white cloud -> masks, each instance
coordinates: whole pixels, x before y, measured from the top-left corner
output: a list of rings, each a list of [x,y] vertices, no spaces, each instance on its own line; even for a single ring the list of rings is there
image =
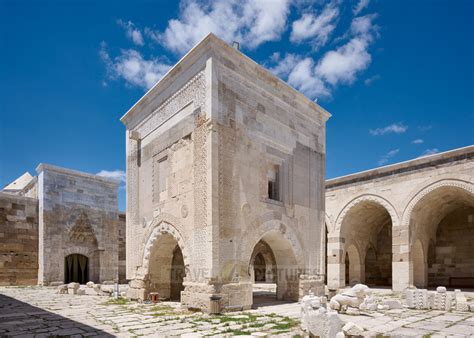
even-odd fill
[[[370,0],[359,0],[359,1],[355,7],[354,6],[353,13],[354,15],[358,15],[363,9],[367,8],[370,2]]]
[[[370,42],[372,42],[373,38],[378,34],[379,27],[372,22],[377,18],[377,14],[368,14],[368,15],[357,17],[352,20],[350,29],[352,34]]]
[[[157,32],[147,29],[148,34],[171,51],[179,53],[186,52],[206,35],[211,32],[228,42],[235,40],[239,41],[244,47],[254,48],[265,42],[278,40],[285,29],[289,10],[289,0],[220,0],[208,3],[201,3],[195,0],[188,0],[181,3],[179,17],[175,19],[169,20],[167,28],[164,32]]]
[[[143,36],[140,30],[130,21],[126,22],[122,20],[118,20],[117,22],[119,26],[120,26],[125,30],[127,37],[133,41],[133,43],[139,46],[143,46],[144,45],[144,41]]]
[[[371,62],[372,58],[368,51],[370,45],[378,31],[378,26],[374,25],[373,22],[377,15],[366,15],[366,16],[354,18],[351,24],[350,30],[353,37],[344,45],[333,51],[327,52],[319,62],[316,70],[317,74],[332,85],[335,86],[340,83],[346,84],[350,84],[354,82],[358,73],[366,69]]]
[[[419,156],[422,157],[432,155],[439,153],[439,149],[437,148],[430,148],[432,149],[427,149]]]
[[[301,42],[305,40],[311,39],[313,43],[313,47],[317,49],[327,43],[329,37],[336,27],[336,22],[339,15],[339,9],[331,2],[325,6],[319,15],[308,13],[303,14],[301,18],[293,22],[292,26],[292,30],[290,38],[291,42]]]
[[[387,153],[381,157],[381,158],[378,162],[379,165],[383,165],[387,163],[389,160],[390,159],[399,153],[399,149],[394,149],[392,150],[391,150]]]
[[[287,82],[292,86],[310,98],[325,97],[330,96],[330,92],[322,80],[317,75],[315,72],[315,67],[314,62],[310,57],[303,58],[294,54],[287,54],[284,58],[280,59],[279,55],[273,55],[273,61],[277,62],[276,66],[270,69],[275,74],[278,76],[287,78]]]
[[[332,90],[341,84],[352,84],[356,79],[358,74],[369,66],[371,59],[368,49],[378,32],[378,26],[373,24],[373,20],[378,16],[374,14],[354,18],[348,33],[351,38],[347,43],[334,50],[327,52],[317,63],[311,58],[293,54],[288,54],[282,59],[279,53],[274,53],[271,58],[271,62],[275,64],[271,69],[276,75],[287,79],[288,83],[312,99],[320,97],[330,97]],[[377,79],[377,75],[365,83],[369,84]]]
[[[113,79],[122,78],[129,84],[133,86],[138,86],[147,89],[151,88],[154,84],[160,80],[169,69],[170,65],[155,58],[148,60],[144,59],[142,55],[137,51],[132,49],[126,50],[121,50],[120,55],[114,58],[111,58],[107,51],[105,43],[101,43],[101,48],[99,53],[103,61],[106,65],[109,78]]]
[[[305,58],[296,63],[291,71],[288,76],[288,83],[303,93],[307,96],[311,98],[324,97],[330,96],[330,92],[326,87],[323,81],[315,74],[314,69],[314,61],[310,58]]]
[[[409,127],[401,123],[394,123],[392,124],[382,128],[370,129],[369,132],[370,134],[375,136],[384,135],[389,133],[393,133],[398,134],[405,133],[408,128]]]
[[[326,81],[334,86],[341,83],[351,84],[355,79],[357,73],[367,68],[371,61],[371,56],[367,51],[367,41],[358,38],[354,38],[343,46],[334,51],[329,51],[318,64],[317,69],[317,73]]]
[[[422,139],[416,139],[411,142],[414,144],[423,144],[424,142],[424,140]]]
[[[95,175],[97,175],[102,177],[114,179],[123,183],[125,183],[126,179],[126,175],[124,171],[122,170],[106,171],[108,170],[101,170],[100,172]]]
[[[300,62],[302,58],[295,54],[286,54],[284,58],[281,58],[280,54],[277,52],[271,55],[271,61],[277,64],[273,67],[270,67],[270,71],[271,71],[276,75],[280,77],[287,77],[294,68],[298,62]]]
[[[374,82],[380,79],[382,77],[378,74],[375,75],[364,80],[364,84],[367,86],[369,86]]]

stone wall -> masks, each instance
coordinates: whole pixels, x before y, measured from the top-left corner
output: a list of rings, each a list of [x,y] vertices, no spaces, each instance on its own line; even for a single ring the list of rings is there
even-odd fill
[[[119,279],[120,283],[126,283],[126,217],[124,213],[119,213],[118,230],[118,253],[119,275]]]
[[[14,195],[0,192],[0,285],[33,285],[37,283],[38,263],[38,201],[32,198]]]
[[[80,254],[88,257],[89,271],[89,279],[95,282],[111,281],[117,278],[119,270],[119,243],[118,236],[119,232],[118,197],[117,191],[119,182],[94,175],[88,174],[44,164],[38,166],[39,232],[39,266],[38,283],[47,285],[52,282],[64,282],[65,257],[72,254]]]
[[[433,247],[428,249],[428,282],[429,286],[438,286],[440,285],[454,287],[472,287],[474,284],[474,258],[473,254],[474,232],[474,207],[462,207],[461,209],[450,213],[441,221],[437,229],[436,240],[429,244]]]
[[[297,301],[300,295],[301,274],[315,279],[323,276],[322,256],[324,213],[325,122],[328,117],[321,108],[308,106],[306,101],[294,93],[276,90],[274,79],[256,64],[243,62],[236,56],[234,50],[224,48],[214,58],[218,103],[216,120],[214,126],[218,144],[217,161],[218,188],[215,208],[218,212],[218,231],[216,264],[220,273],[218,277],[223,282],[239,284],[243,286],[238,293],[224,298],[227,302],[226,306],[232,307],[242,303],[246,306],[251,306],[252,294],[246,286],[255,282],[248,272],[254,250],[260,240],[265,241],[273,252],[276,260],[277,298]],[[269,180],[277,193],[272,197],[269,190]],[[320,292],[315,286],[313,292]],[[239,290],[237,285],[232,292]]]

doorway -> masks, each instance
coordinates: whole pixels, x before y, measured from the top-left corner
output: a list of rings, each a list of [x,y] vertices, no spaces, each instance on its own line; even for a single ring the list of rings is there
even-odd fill
[[[67,283],[76,282],[82,284],[87,284],[89,277],[89,260],[86,256],[79,254],[72,254],[65,257],[65,276],[64,280],[67,285]]]

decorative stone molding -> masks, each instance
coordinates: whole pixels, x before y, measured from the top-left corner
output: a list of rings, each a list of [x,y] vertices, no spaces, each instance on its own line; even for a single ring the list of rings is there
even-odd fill
[[[386,209],[390,216],[392,222],[392,226],[395,226],[399,224],[399,218],[395,208],[389,201],[382,197],[376,195],[370,194],[365,194],[359,196],[355,198],[346,205],[339,214],[336,221],[335,226],[335,230],[340,236],[342,224],[347,213],[355,206],[363,202],[373,202],[380,205]]]
[[[201,71],[190,80],[179,90],[166,100],[135,128],[143,138],[145,137],[155,129],[183,108],[193,102],[195,108],[204,106],[206,85],[205,76],[204,71]]]
[[[83,243],[85,245],[90,245],[97,246],[98,242],[94,231],[86,214],[82,212],[72,228],[69,231],[69,242]]]
[[[68,246],[64,251],[64,257],[65,257],[72,254],[80,254],[90,258],[92,255],[94,250],[90,248],[86,247],[78,246]]]
[[[443,179],[426,185],[421,189],[411,198],[404,211],[403,214],[401,225],[405,227],[409,226],[411,215],[414,208],[422,199],[435,190],[440,188],[447,187],[452,187],[464,190],[471,194],[474,194],[474,185],[470,182],[462,180],[454,179]]]
[[[152,223],[149,229],[145,238],[147,238],[143,251],[142,269],[146,271],[149,266],[149,260],[150,256],[153,246],[160,235],[165,234],[169,234],[176,240],[178,245],[181,250],[183,257],[185,267],[189,267],[189,256],[188,252],[187,247],[183,238],[180,232],[176,227],[166,221],[163,220],[163,215],[160,215],[160,217],[156,218]]]

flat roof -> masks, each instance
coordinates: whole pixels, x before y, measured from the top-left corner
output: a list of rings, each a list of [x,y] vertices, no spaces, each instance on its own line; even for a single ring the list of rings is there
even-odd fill
[[[55,171],[56,172],[74,176],[86,178],[98,181],[105,183],[116,185],[118,186],[120,184],[120,180],[117,179],[104,177],[93,174],[83,172],[66,168],[53,165],[44,163],[40,163],[36,169],[37,173],[39,174],[45,170]]]
[[[421,169],[452,162],[469,159],[474,159],[474,145],[463,147],[431,155],[423,156],[414,159],[376,168],[338,177],[326,180],[326,189],[331,189],[346,185],[367,181],[378,178]]]
[[[124,124],[133,114],[135,109],[146,101],[146,97],[150,95],[153,92],[160,91],[165,86],[172,74],[176,74],[184,62],[194,54],[203,52],[208,50],[210,42],[214,43],[221,48],[226,48],[228,51],[233,50],[235,55],[239,57],[246,62],[250,62],[255,65],[256,65],[270,76],[275,79],[285,87],[299,96],[303,98],[327,120],[331,115],[331,114],[314,101],[310,99],[287,83],[256,62],[240,51],[227,44],[227,43],[212,33],[210,33],[206,36],[193,47],[172,67],[168,71],[164,76],[141,97],[120,119]],[[219,51],[219,48],[215,48],[216,51]]]

